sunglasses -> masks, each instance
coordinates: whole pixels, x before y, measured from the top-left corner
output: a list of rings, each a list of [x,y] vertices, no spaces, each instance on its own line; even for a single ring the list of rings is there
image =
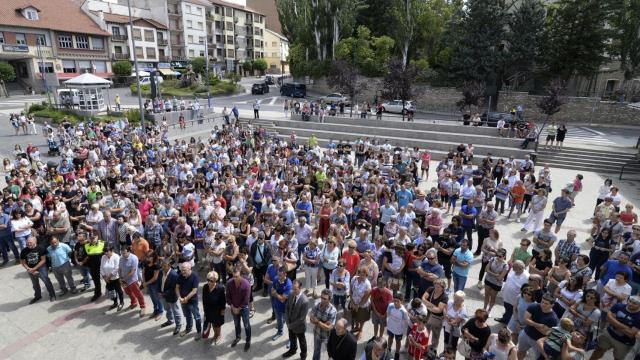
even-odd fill
[[[437,258],[435,257],[427,257],[428,260],[434,260]]]

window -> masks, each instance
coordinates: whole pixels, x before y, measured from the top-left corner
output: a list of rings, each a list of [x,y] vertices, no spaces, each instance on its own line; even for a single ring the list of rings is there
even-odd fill
[[[223,50],[221,49],[217,49],[216,52],[216,54],[218,58],[222,58],[223,56]]]
[[[89,61],[78,61],[79,72],[82,73],[88,72],[92,72],[93,68],[92,70],[91,62]]]
[[[200,36],[199,39],[199,44],[204,44],[205,42],[205,37]]]
[[[273,52],[272,55],[273,58],[275,58],[279,57],[279,54],[277,52]]]
[[[144,37],[146,42],[155,42],[155,38],[153,30],[144,30]]]
[[[228,36],[226,37],[227,39],[227,44],[231,44],[232,46],[233,42],[233,36]]]
[[[191,12],[191,7],[190,5],[186,5],[186,12],[190,14]]]
[[[193,35],[188,35],[188,43],[193,43],[194,41]]]
[[[195,51],[192,49],[190,49],[189,52],[189,56],[191,57],[195,57]]]
[[[66,73],[75,73],[77,72],[76,69],[75,61],[71,60],[63,60],[62,62],[63,72]]]
[[[59,35],[58,37],[59,47],[62,48],[73,48],[72,37],[68,35]]]
[[[20,33],[16,33],[15,35],[16,39],[16,44],[25,45],[26,45],[26,39],[25,34]]]
[[[89,47],[88,37],[84,35],[76,35],[76,47],[80,49],[88,49]]]
[[[143,52],[143,48],[141,47],[136,47],[135,49],[135,53],[137,57],[142,57],[144,56]]]
[[[106,73],[107,71],[106,62],[104,61],[93,61],[93,65],[97,73]]]
[[[230,8],[225,8],[225,15],[229,17],[233,16],[233,10]]]
[[[112,34],[115,35],[120,35],[120,27],[116,26],[112,26]]]
[[[42,46],[47,46],[46,37],[45,35],[37,34],[35,35],[36,39],[36,44]]]
[[[220,21],[215,21],[214,24],[214,30],[222,30],[222,22]]]
[[[2,32],[0,32],[0,44],[4,44],[5,43],[4,38],[4,33]]]
[[[92,49],[97,50],[103,50],[104,48],[104,40],[101,38],[92,37],[91,40],[92,45]]]
[[[199,7],[194,8],[196,9],[196,13],[199,15],[203,14],[202,13],[202,9],[203,8]]]
[[[204,51],[202,49],[200,52],[200,57],[204,57],[205,55]]]
[[[193,28],[193,24],[192,20],[188,20],[186,21],[187,25],[187,28],[191,29]]]
[[[134,28],[133,31],[133,39],[138,41],[142,40],[142,36],[141,31],[142,30]]]
[[[227,52],[227,57],[229,58],[233,58],[234,56],[234,50],[232,49],[228,49]]]
[[[197,22],[197,29],[199,30],[203,30],[203,22]]]
[[[38,20],[38,12],[32,9],[27,9],[25,12],[25,17],[29,20]]]
[[[225,29],[231,31],[232,31],[234,27],[233,28],[233,23],[231,22],[226,22]]]
[[[54,67],[52,62],[46,62],[45,61],[44,66],[42,62],[39,62],[38,65],[39,69],[39,73],[54,73]]]
[[[216,6],[214,8],[214,13],[216,14],[220,14],[220,7]]]
[[[156,52],[155,48],[151,47],[147,47],[146,50],[146,57],[149,58],[156,58]]]

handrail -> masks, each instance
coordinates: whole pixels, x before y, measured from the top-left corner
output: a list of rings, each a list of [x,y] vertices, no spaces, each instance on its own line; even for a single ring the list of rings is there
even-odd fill
[[[629,165],[633,165],[635,164],[640,165],[640,159],[636,159],[629,161],[622,165],[619,177],[619,180],[622,180],[622,178],[624,171],[628,164]]]

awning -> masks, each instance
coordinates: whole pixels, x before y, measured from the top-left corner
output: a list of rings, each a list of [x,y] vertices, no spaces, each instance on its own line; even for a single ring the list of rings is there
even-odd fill
[[[143,77],[150,76],[150,73],[142,70],[141,70],[139,71],[138,72],[138,76]],[[135,69],[133,73],[132,71],[131,77],[135,77],[136,75]]]
[[[180,74],[170,69],[158,69],[158,70],[162,75],[169,76],[176,76]]]

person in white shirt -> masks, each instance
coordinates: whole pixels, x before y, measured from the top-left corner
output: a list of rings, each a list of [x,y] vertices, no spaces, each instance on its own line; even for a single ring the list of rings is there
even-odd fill
[[[407,327],[411,327],[412,325],[408,312],[402,303],[402,294],[399,292],[395,292],[394,295],[393,302],[388,306],[386,318],[387,326],[387,331],[389,335],[389,349],[392,349],[394,340],[396,341],[395,354],[394,359],[400,359],[400,351],[403,335]]]
[[[520,293],[521,287],[528,282],[529,274],[525,269],[525,264],[520,260],[515,260],[512,266],[512,270],[507,274],[507,279],[504,283],[502,290],[502,296],[505,309],[505,312],[501,318],[496,319],[496,321],[507,325],[513,314],[513,310],[518,300]]]
[[[111,298],[113,302],[111,309],[115,308],[117,305],[117,311],[121,311],[124,306],[124,296],[120,281],[119,270],[120,256],[113,251],[113,247],[110,245],[105,245],[105,252],[101,259],[100,272],[101,276],[105,280],[107,292],[111,294]]]

